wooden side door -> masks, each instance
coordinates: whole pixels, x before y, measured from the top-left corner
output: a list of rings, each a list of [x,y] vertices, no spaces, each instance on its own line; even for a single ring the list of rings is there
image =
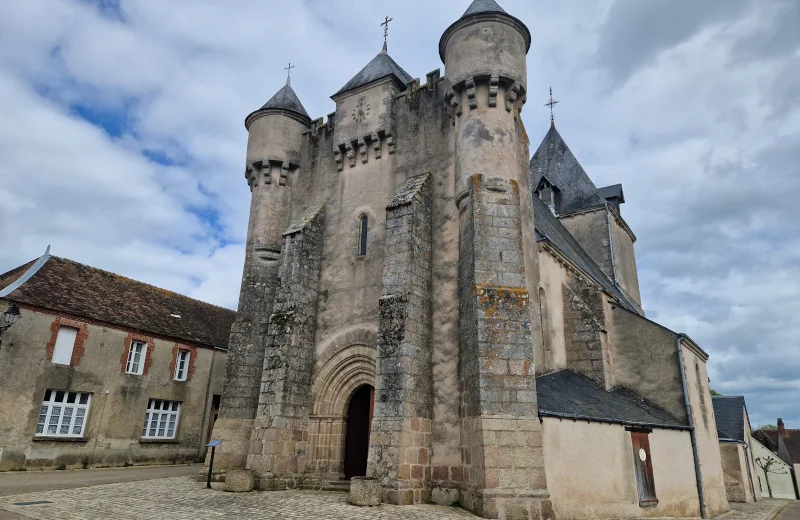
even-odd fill
[[[656,496],[649,442],[649,434],[644,432],[639,432],[631,431],[631,436],[634,461],[634,466],[638,489],[639,503],[642,507],[654,506],[658,504],[658,500]]]

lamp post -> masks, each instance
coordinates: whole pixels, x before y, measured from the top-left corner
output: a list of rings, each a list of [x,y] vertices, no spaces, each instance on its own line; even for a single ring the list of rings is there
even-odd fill
[[[13,302],[3,315],[3,324],[0,324],[0,336],[15,323],[20,318],[21,314],[18,306]]]

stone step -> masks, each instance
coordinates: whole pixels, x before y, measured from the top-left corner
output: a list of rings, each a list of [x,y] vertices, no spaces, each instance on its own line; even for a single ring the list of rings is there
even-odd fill
[[[328,491],[343,492],[347,493],[350,489],[350,480],[339,480],[337,481],[330,481],[325,485],[321,487],[321,491]]]

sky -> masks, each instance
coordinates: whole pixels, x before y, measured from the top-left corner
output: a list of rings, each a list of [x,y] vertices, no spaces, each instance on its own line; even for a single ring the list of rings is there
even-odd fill
[[[384,16],[390,15],[389,53],[414,78],[441,67],[437,43],[444,29],[464,12],[470,0],[404,0],[235,0],[0,0],[0,273],[41,255],[49,243],[52,253],[233,309],[237,306],[250,195],[243,173],[246,142],[244,117],[267,101],[285,82],[285,66],[292,61],[292,85],[313,119],[334,111],[332,95],[382,49]],[[622,182],[626,200],[622,214],[637,236],[636,251],[646,316],[694,338],[710,355],[711,387],[725,395],[746,395],[752,425],[773,423],[781,415],[789,427],[800,427],[800,180],[800,2],[793,0],[569,0],[500,0],[501,6],[527,24],[534,36],[528,58],[528,102],[522,114],[534,151],[549,126],[548,86],[554,91],[557,128],[598,187]]]

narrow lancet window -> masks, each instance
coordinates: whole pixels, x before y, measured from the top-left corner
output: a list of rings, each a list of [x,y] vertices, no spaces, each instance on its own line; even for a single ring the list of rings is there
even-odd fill
[[[368,219],[367,215],[362,215],[360,219],[360,229],[359,252],[359,256],[366,256],[367,250]]]

